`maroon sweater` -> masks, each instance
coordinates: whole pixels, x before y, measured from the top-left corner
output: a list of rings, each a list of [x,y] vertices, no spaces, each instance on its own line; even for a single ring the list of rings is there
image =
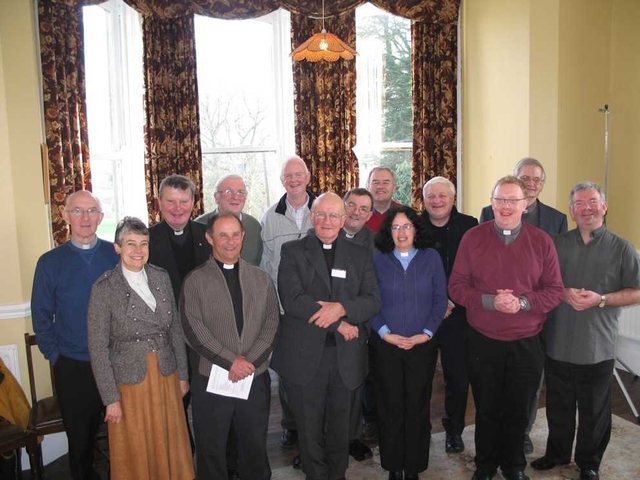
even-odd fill
[[[473,228],[466,233],[460,244],[449,283],[449,292],[451,299],[467,308],[467,318],[470,326],[489,338],[508,341],[531,337],[540,332],[549,312],[562,302],[564,289],[556,250],[551,237],[541,230],[525,223],[515,241],[506,246],[495,229],[493,220]],[[526,296],[531,310],[508,314],[482,308],[482,294],[496,294],[498,289],[512,289],[515,296]]]

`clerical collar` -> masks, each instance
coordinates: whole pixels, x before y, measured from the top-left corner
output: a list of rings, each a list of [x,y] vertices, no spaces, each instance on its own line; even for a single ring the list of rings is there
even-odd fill
[[[91,249],[96,246],[96,245],[98,241],[97,235],[90,243],[86,244],[81,243],[76,240],[72,238],[71,242],[75,247],[83,250],[87,250]]]
[[[335,244],[336,244],[337,238],[331,243],[329,244],[324,243],[321,239],[316,236],[316,237],[318,241],[322,246],[323,250],[332,250]]]
[[[355,236],[355,234],[353,234],[347,233],[345,230],[345,234],[346,238],[351,239],[353,239]]]
[[[236,267],[238,263],[239,262],[237,262],[233,264],[229,264],[222,262],[217,259],[214,258],[215,262],[216,262],[220,269],[225,270],[234,270]]]
[[[494,227],[497,234],[501,237],[504,242],[509,243],[514,240],[519,234],[522,228],[522,221],[516,228],[509,230],[500,228],[494,221]]]

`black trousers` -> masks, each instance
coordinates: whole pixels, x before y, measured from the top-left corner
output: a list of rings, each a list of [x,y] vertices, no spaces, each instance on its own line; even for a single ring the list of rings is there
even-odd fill
[[[363,394],[365,387],[365,383],[364,383],[354,390],[352,395],[349,422],[349,440],[352,441],[358,439],[362,433],[363,405]]]
[[[191,387],[192,395],[192,409],[196,447],[197,480],[222,480],[228,478],[228,470],[226,452],[230,428],[235,427],[238,450],[238,468],[241,479],[267,480],[272,477],[266,450],[267,433],[270,402],[270,388],[271,380],[267,371],[254,378],[248,399],[244,400],[213,394],[206,391],[208,378],[194,371]]]
[[[344,478],[348,463],[349,421],[352,393],[343,382],[337,365],[337,346],[325,346],[322,358],[316,374],[309,384],[301,386],[285,380],[285,387],[296,419],[302,465],[307,480],[336,480]]]
[[[436,345],[430,341],[416,346],[410,350],[403,350],[382,340],[377,333],[372,333],[370,343],[374,352],[373,359],[376,375],[375,379],[378,414],[379,443],[382,467],[389,471],[404,471],[412,475],[428,469],[431,427],[430,418],[430,404],[433,378],[437,361],[437,352]]]
[[[477,471],[489,473],[500,467],[504,473],[511,474],[524,470],[527,464],[523,450],[523,439],[531,403],[538,385],[543,367],[544,357],[539,335],[514,341],[502,341],[489,338],[470,327],[466,337],[467,369],[476,407],[476,428],[475,439],[476,453],[475,462]]]
[[[590,365],[580,365],[557,361],[546,357],[545,376],[547,388],[546,404],[549,433],[545,455],[552,460],[561,463],[570,463],[575,430],[576,406],[578,411],[578,428],[576,441],[575,460],[581,470],[591,469],[598,471],[604,453],[609,442],[611,431],[611,394],[614,360],[609,360]]]
[[[99,426],[103,419],[103,404],[97,388],[91,367],[90,362],[73,359],[60,355],[54,364],[55,384],[58,401],[69,445],[69,460],[71,476],[74,480],[87,480],[98,478],[93,469],[95,439]]]
[[[465,417],[468,398],[469,384],[465,356],[465,345],[464,341],[467,328],[467,323],[465,317],[454,317],[453,315],[445,319],[431,341],[439,349],[445,386],[445,413],[442,419],[442,423],[447,433],[453,435],[461,435],[465,426]]]

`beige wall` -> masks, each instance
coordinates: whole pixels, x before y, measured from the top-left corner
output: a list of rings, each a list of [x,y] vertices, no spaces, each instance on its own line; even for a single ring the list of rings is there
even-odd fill
[[[640,0],[614,0],[612,12],[611,70],[610,123],[609,199],[609,228],[635,244],[636,248],[640,249],[640,223],[638,217],[640,198],[640,187],[638,183],[640,179]]]
[[[525,156],[533,156],[543,161],[549,178],[540,199],[564,212],[568,212],[568,194],[572,186],[583,179],[604,183],[604,115],[597,110],[607,103],[611,109],[610,121],[609,192],[610,201],[609,228],[640,247],[640,225],[633,219],[640,195],[634,181],[640,177],[640,34],[640,2],[632,0],[463,0],[463,80],[462,167],[465,211],[476,216],[487,200],[492,183],[500,176],[510,172],[517,160]]]
[[[34,7],[31,1],[0,0],[0,172],[0,197],[6,222],[0,240],[0,249],[2,253],[0,283],[0,307],[17,306],[29,302],[34,268],[40,254],[49,249],[49,233],[46,207],[44,203],[40,154],[40,144],[42,140],[41,113],[40,105]],[[0,319],[0,344],[17,344],[23,385],[28,382],[23,334],[27,331],[32,331],[30,317],[10,319]],[[47,380],[46,364],[38,353],[39,360],[36,375],[39,380],[39,393],[47,393],[50,389]]]
[[[529,151],[529,68],[529,9],[528,2],[510,0],[466,0],[463,6],[463,56],[462,65],[464,78],[462,118],[463,132],[462,146],[464,210],[475,216],[479,216],[481,208],[488,204],[491,189],[496,179],[511,171],[515,162]]]

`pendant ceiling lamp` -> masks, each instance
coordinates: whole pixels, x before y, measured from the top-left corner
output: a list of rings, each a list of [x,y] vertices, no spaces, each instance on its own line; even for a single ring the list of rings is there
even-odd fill
[[[324,9],[324,0],[322,2],[322,28],[321,32],[315,34],[295,49],[291,54],[292,60],[297,61],[306,60],[310,62],[317,62],[322,60],[332,62],[334,62],[341,58],[348,60],[352,60],[357,53],[356,51],[336,36],[330,33],[326,32],[324,20],[325,20]]]

